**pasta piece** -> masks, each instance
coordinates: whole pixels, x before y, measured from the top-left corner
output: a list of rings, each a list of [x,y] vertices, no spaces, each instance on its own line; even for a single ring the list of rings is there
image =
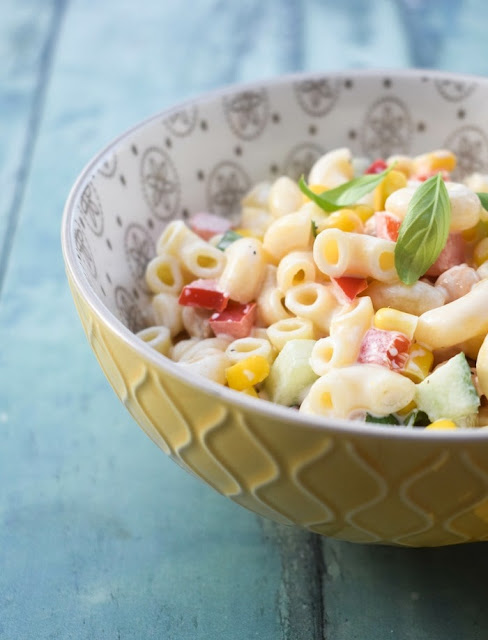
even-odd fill
[[[247,206],[242,209],[241,219],[240,223],[242,228],[248,229],[258,236],[264,236],[267,229],[273,220],[270,214],[266,209]]]
[[[212,337],[213,333],[209,320],[212,311],[195,307],[186,306],[182,308],[181,317],[183,326],[186,331],[191,337],[195,337],[201,340]]]
[[[408,179],[414,172],[413,161],[411,157],[404,155],[399,154],[390,156],[386,160],[386,164],[389,166],[395,164],[395,170],[401,171]]]
[[[411,285],[407,285],[400,282],[390,283],[372,282],[367,289],[367,293],[370,297],[373,303],[374,308],[377,309],[384,307],[393,307],[397,310],[415,315],[420,315],[425,312],[442,306],[445,300],[445,294],[440,288],[436,288],[429,283],[420,280]]]
[[[257,299],[257,324],[266,327],[273,323],[291,316],[284,303],[285,295],[277,286],[277,270],[276,266],[268,264],[265,269],[265,273],[261,290]]]
[[[285,215],[296,212],[300,208],[303,203],[303,195],[296,182],[286,176],[282,176],[275,181],[272,185],[269,193],[268,208],[274,218],[278,218]]]
[[[201,356],[190,362],[185,361],[176,363],[180,368],[186,371],[190,374],[194,374],[216,382],[224,386],[226,382],[225,371],[229,364],[228,359],[223,352],[216,352],[218,351],[201,355]]]
[[[270,364],[273,362],[275,355],[275,350],[270,342],[267,338],[260,338],[249,336],[248,337],[237,339],[230,343],[225,352],[231,363],[236,363],[252,355],[258,355],[265,358]]]
[[[263,239],[263,246],[276,264],[286,255],[292,251],[297,250],[310,250],[312,243],[312,229],[310,217],[307,211],[301,210],[300,211],[282,216],[274,221],[267,230]]]
[[[233,300],[245,304],[257,298],[266,274],[266,259],[261,242],[254,238],[241,238],[230,245],[225,252],[227,261],[218,283],[218,288],[225,293]]]
[[[183,264],[189,272],[198,278],[211,279],[219,277],[224,270],[225,262],[225,253],[221,251],[209,243],[199,239],[199,240],[184,245],[181,249],[180,257]]]
[[[138,332],[136,335],[154,349],[165,356],[169,355],[171,344],[170,333],[168,328],[164,326],[152,326]]]
[[[278,266],[276,275],[278,287],[284,292],[293,287],[302,283],[315,281],[317,270],[313,259],[313,255],[311,251],[292,251],[281,260]]]
[[[330,323],[333,315],[339,308],[339,302],[334,294],[332,285],[325,285],[314,282],[308,282],[291,288],[286,292],[285,299],[285,306],[298,317],[310,320],[320,333],[327,334],[329,330]]]
[[[433,309],[422,314],[419,319],[415,335],[417,341],[431,349],[436,349],[453,346],[463,341],[476,336],[488,333],[488,280],[483,280],[471,289],[469,293],[443,306]]]
[[[445,182],[451,205],[451,213],[450,232],[457,232],[469,229],[475,226],[479,222],[482,207],[479,199],[476,193],[461,183],[449,182]],[[386,199],[385,208],[388,212],[395,214],[403,220],[406,214],[409,203],[415,192],[417,186],[408,186],[393,193]]]
[[[312,352],[310,363],[313,370],[319,376],[324,375],[333,368],[342,367],[352,364],[357,360],[363,338],[372,323],[374,312],[372,303],[370,298],[366,296],[357,299],[340,310],[333,318],[330,324],[330,336],[320,339],[316,343]]]
[[[191,274],[199,278],[214,278],[219,276],[223,269],[225,262],[225,255],[211,244],[203,240],[195,233],[189,229],[182,220],[171,222],[162,233],[157,244],[157,255],[169,255],[181,262]]]
[[[154,293],[166,293],[175,295],[179,294],[181,289],[184,284],[184,277],[179,263],[176,258],[167,254],[160,254],[150,261],[146,268],[145,276],[146,282],[150,290]]]
[[[322,156],[316,161],[311,170],[308,177],[308,183],[311,185],[319,184],[329,189],[340,185],[350,180],[354,177],[354,171],[352,163],[352,156],[351,151],[347,148],[338,148],[327,153]]]
[[[267,209],[269,197],[269,193],[271,188],[271,182],[267,181],[263,181],[256,184],[246,193],[241,202],[243,208],[249,207]]]
[[[355,364],[350,366],[332,370],[317,380],[312,386],[300,408],[301,412],[308,414],[346,418],[350,418],[358,413],[367,412],[375,416],[381,417],[398,411],[409,404],[414,398],[416,385],[408,378],[381,366],[365,364]]]
[[[313,256],[318,269],[330,277],[337,278],[342,276],[365,277],[372,277],[382,282],[391,282],[399,279],[395,268],[394,259],[395,242],[378,238],[364,234],[349,233],[336,229],[325,229],[316,238],[313,247]]]
[[[190,373],[194,373],[215,381],[223,385],[226,383],[225,370],[230,364],[229,358],[225,355],[225,350],[230,340],[222,337],[200,340],[195,338],[178,343],[171,351],[172,358],[177,362],[180,367],[185,369]]]
[[[152,306],[156,322],[156,324],[166,326],[169,330],[171,337],[175,336],[182,331],[183,327],[182,316],[182,308],[178,303],[178,298],[174,295],[170,293],[158,293],[152,300]]]
[[[313,324],[310,320],[303,318],[289,318],[284,320],[281,320],[269,326],[267,330],[268,337],[270,341],[277,350],[280,351],[288,341],[298,339],[314,339],[314,329]]]
[[[200,239],[194,232],[192,232],[182,220],[177,220],[169,223],[165,228],[159,238],[156,249],[158,255],[167,254],[178,257],[182,246],[196,241]]]

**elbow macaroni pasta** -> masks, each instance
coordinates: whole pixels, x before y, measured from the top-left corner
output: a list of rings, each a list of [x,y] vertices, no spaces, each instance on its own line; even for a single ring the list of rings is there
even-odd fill
[[[465,354],[478,395],[482,398],[478,424],[484,424],[488,410],[488,214],[475,191],[488,191],[488,175],[476,174],[459,183],[449,178],[457,163],[454,153],[442,149],[413,157],[397,155],[369,166],[363,158],[354,158],[347,147],[328,151],[311,168],[308,177],[309,190],[325,199],[328,191],[344,184],[363,173],[375,173],[395,163],[394,167],[369,193],[343,207],[323,210],[312,195],[287,176],[258,183],[243,197],[240,220],[230,232],[216,234],[209,230],[227,228],[207,214],[208,230],[181,220],[169,222],[156,244],[156,254],[146,266],[145,279],[151,295],[152,325],[137,334],[140,338],[187,373],[196,373],[238,392],[299,407],[300,412],[320,418],[335,418],[373,421],[380,419],[407,424],[407,416],[418,416],[418,385],[429,382],[429,376],[461,352]],[[437,260],[412,284],[403,284],[394,264],[398,230],[404,219],[415,191],[435,172],[442,172],[450,205],[449,239]],[[472,415],[459,426],[477,424]],[[457,426],[447,414],[444,423]]]
[[[329,228],[319,233],[313,245],[313,256],[318,269],[327,276],[337,278],[342,276],[365,277],[371,277],[381,282],[390,282],[398,279],[394,264],[394,242],[362,234],[345,232],[338,229]]]

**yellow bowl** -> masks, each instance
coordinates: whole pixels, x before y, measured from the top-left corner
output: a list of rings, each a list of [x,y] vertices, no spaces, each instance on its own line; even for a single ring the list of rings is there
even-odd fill
[[[149,294],[144,281],[145,266],[154,253],[156,240],[167,222],[204,209],[231,217],[237,212],[240,198],[254,182],[284,174],[297,179],[324,151],[346,145],[357,155],[376,157],[400,153],[414,154],[443,146],[456,152],[461,172],[488,171],[488,79],[426,71],[346,72],[291,76],[215,92],[152,117],[119,137],[88,164],[75,184],[67,202],[62,223],[62,245],[69,283],[88,341],[115,392],[144,431],[172,460],[239,504],[263,516],[329,536],[355,542],[418,546],[440,546],[488,539],[488,432],[484,430],[428,431],[307,417],[295,411],[244,395],[184,372],[133,334],[148,322]]]

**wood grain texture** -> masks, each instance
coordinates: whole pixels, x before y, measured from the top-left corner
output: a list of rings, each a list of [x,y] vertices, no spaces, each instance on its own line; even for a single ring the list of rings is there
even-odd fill
[[[324,584],[327,637],[336,640],[389,640],[396,637],[405,640],[431,640],[436,638],[483,640],[488,636],[488,612],[486,605],[485,577],[488,566],[488,547],[483,544],[433,549],[408,550],[389,547],[362,546],[328,539],[324,545],[324,561],[326,568]]]
[[[0,202],[0,293],[2,288],[9,257],[12,249],[20,206],[31,165],[31,159],[41,119],[46,85],[63,8],[58,0],[42,3],[38,11],[36,2],[25,2],[20,6],[10,0],[6,0],[2,6],[2,19],[0,23],[0,54],[4,62],[0,68],[0,160],[0,192],[3,196]]]
[[[1,1],[0,50],[5,63],[0,69],[0,283],[4,276],[0,310],[0,640],[88,639],[243,640],[359,640],[455,638],[485,639],[488,633],[483,594],[487,560],[485,546],[415,551],[353,546],[266,522],[221,497],[174,465],[139,431],[114,396],[88,348],[67,289],[59,246],[59,224],[64,201],[77,174],[90,157],[121,131],[158,110],[214,87],[301,70],[420,66],[488,73],[483,26],[488,12],[483,0],[416,1],[392,0],[327,2],[283,0],[232,2],[197,0],[184,9],[178,0],[148,0],[136,5],[128,0]]]

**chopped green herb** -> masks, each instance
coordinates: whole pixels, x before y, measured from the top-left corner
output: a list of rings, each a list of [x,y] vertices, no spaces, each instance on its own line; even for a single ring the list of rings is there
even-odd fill
[[[404,421],[404,426],[415,427],[424,427],[431,423],[427,414],[423,411],[415,408],[412,412],[407,415]]]
[[[311,222],[312,234],[314,238],[316,238],[318,234],[318,227],[315,221],[315,220],[312,219]]]
[[[239,239],[244,237],[234,231],[230,230],[226,231],[216,246],[216,247],[222,251],[224,251],[234,242]]]
[[[364,175],[353,179],[335,188],[317,194],[310,190],[302,175],[298,184],[302,192],[318,205],[320,208],[329,213],[355,204],[363,197],[375,189],[392,169],[393,165],[381,173]]]
[[[398,238],[395,248],[395,266],[400,279],[404,283],[408,285],[415,283],[428,269],[435,262],[445,245],[448,237],[451,214],[451,207],[448,192],[440,174],[436,174],[417,188],[409,204],[405,217],[400,226]]]
[[[386,416],[380,417],[372,415],[368,413],[366,415],[365,422],[370,423],[382,424],[399,425],[400,423],[394,414],[390,414]]]

